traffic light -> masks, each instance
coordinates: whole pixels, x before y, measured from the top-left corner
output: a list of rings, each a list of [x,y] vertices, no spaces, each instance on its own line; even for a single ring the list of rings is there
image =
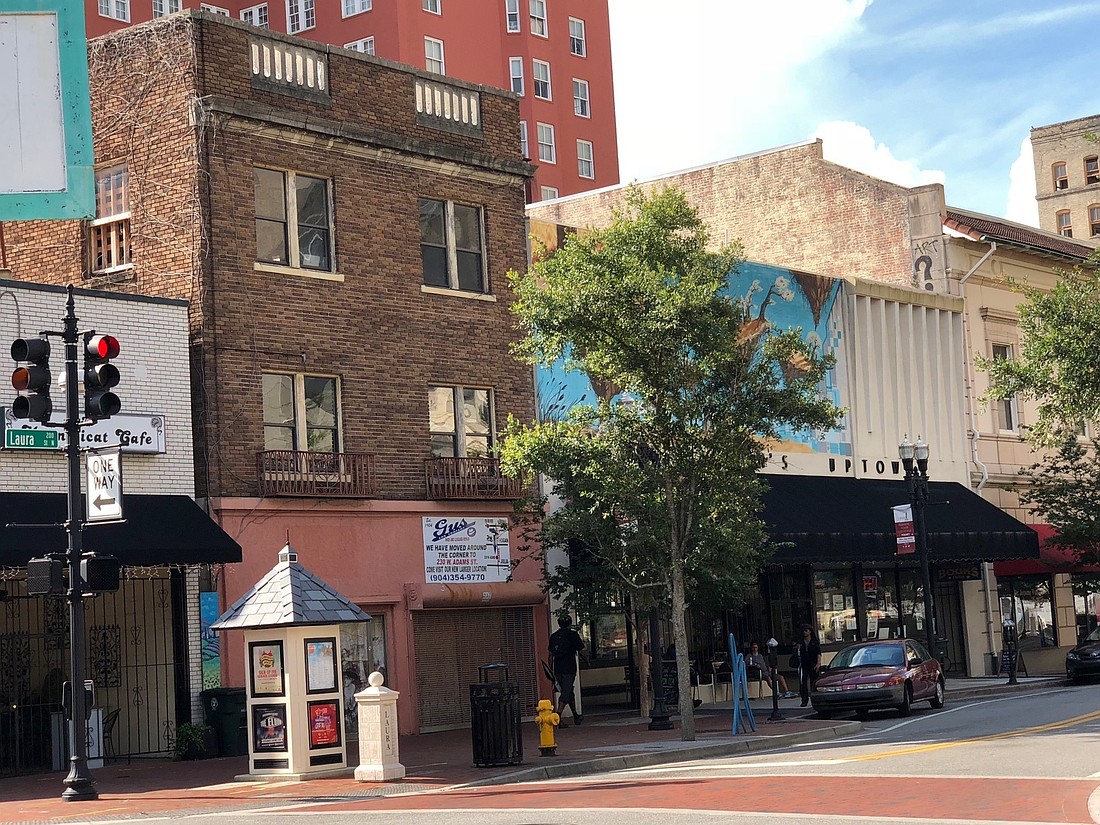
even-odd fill
[[[118,339],[109,335],[95,335],[88,333],[85,337],[84,373],[85,397],[85,416],[90,419],[97,420],[108,418],[118,413],[121,408],[121,403],[117,395],[109,390],[118,385],[120,378],[119,370],[109,361],[119,355],[120,349]]]
[[[17,419],[29,419],[44,423],[48,422],[52,411],[52,404],[49,393],[51,378],[49,366],[50,344],[48,338],[16,339],[11,346],[11,357],[19,364],[11,375],[12,386],[21,394],[13,401],[12,414]]]

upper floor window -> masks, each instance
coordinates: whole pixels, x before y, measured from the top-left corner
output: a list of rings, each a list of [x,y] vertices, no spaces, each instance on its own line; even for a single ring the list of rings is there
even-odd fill
[[[1067,167],[1065,162],[1058,162],[1053,164],[1052,168],[1053,184],[1055,191],[1068,189],[1068,182]]]
[[[128,168],[125,163],[95,170],[95,192],[96,216],[89,224],[89,245],[91,256],[91,270],[93,274],[102,274],[132,267],[130,228],[130,216]]]
[[[429,421],[432,456],[440,457],[488,456],[493,448],[493,395],[491,390],[456,386],[430,386],[429,391]]]
[[[427,71],[445,75],[444,45],[443,41],[429,37],[425,37],[425,63]]]
[[[268,28],[269,22],[268,4],[264,3],[248,8],[242,9],[240,16],[242,21],[248,24],[261,28]]]
[[[264,425],[264,449],[310,452],[340,452],[339,421],[339,394],[338,379],[334,377],[300,374],[263,373],[262,378]]]
[[[548,36],[547,27],[547,23],[546,0],[529,0],[531,33],[535,35],[544,37]]]
[[[231,16],[230,11],[226,8],[214,5],[206,4],[205,3],[200,6],[200,10],[228,17]]]
[[[441,15],[441,0],[422,0],[422,9],[427,12]]]
[[[573,93],[575,114],[586,118],[590,117],[589,92],[589,85],[587,81],[573,78]]]
[[[1016,399],[1013,395],[1012,397],[997,400],[995,412],[997,429],[1001,431],[1015,432],[1018,428],[1018,421]],[[1013,359],[1013,349],[1011,345],[1001,344],[992,344],[991,350],[993,360],[1001,360],[1008,361]]]
[[[524,93],[524,70],[522,57],[513,57],[509,59],[511,86],[511,90],[515,93],[522,96]]]
[[[1084,162],[1085,184],[1093,184],[1100,183],[1100,159],[1095,155],[1084,158]]]
[[[440,200],[421,198],[419,202],[420,230],[424,285],[474,292],[487,292],[486,282],[482,210],[478,207]]]
[[[551,94],[550,63],[535,59],[533,63],[534,96],[540,99],[551,100]]]
[[[593,144],[589,141],[583,140],[577,140],[578,176],[589,179],[594,178]]]
[[[526,121],[520,121],[519,125],[520,129],[520,140],[521,156],[526,159],[530,157],[528,135],[528,126]]]
[[[1090,237],[1095,237],[1100,235],[1100,205],[1093,204],[1088,207],[1090,233]]]
[[[556,153],[554,133],[554,128],[552,124],[537,123],[537,136],[539,153],[539,160],[548,163],[556,163]]]
[[[292,34],[305,30],[311,29],[316,26],[316,19],[315,0],[287,0],[287,10],[288,32]]]
[[[130,21],[130,5],[129,0],[99,0],[98,7],[100,16],[106,17],[126,22]]]
[[[584,57],[586,56],[586,44],[585,21],[574,18],[569,18],[570,50],[573,55]]]
[[[345,44],[345,48],[351,49],[363,53],[375,55],[375,38],[371,36]]]
[[[152,10],[154,18],[181,11],[182,6],[182,0],[153,0],[152,5]]]
[[[1067,237],[1072,237],[1071,215],[1069,210],[1063,210],[1056,213],[1056,231],[1060,234]]]
[[[520,15],[519,6],[520,0],[505,0],[506,12],[506,28],[508,32],[513,33],[520,31]]]
[[[342,16],[344,18],[372,10],[372,0],[342,0]]]
[[[559,195],[559,191],[557,187],[544,186],[540,186],[540,194],[541,200],[549,200],[556,199]]]
[[[256,167],[254,172],[257,260],[264,263],[322,271],[333,271],[331,211],[328,180],[292,172]]]

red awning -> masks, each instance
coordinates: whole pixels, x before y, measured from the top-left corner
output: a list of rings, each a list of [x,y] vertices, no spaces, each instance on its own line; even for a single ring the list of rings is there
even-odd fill
[[[1004,576],[1061,573],[1100,573],[1100,565],[1082,564],[1076,560],[1076,553],[1071,549],[1047,542],[1057,534],[1055,528],[1045,524],[1032,524],[1028,526],[1038,534],[1040,542],[1040,555],[1038,559],[1020,559],[994,562],[994,573],[999,577]]]

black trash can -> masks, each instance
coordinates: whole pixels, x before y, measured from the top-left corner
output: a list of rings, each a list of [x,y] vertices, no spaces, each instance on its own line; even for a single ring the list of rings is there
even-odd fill
[[[204,690],[200,694],[204,710],[205,723],[214,729],[218,744],[220,756],[240,756],[248,754],[248,735],[246,693],[244,688],[229,688],[223,687]]]
[[[522,737],[520,703],[518,683],[508,680],[508,669],[506,665],[497,663],[478,667],[479,682],[470,686],[472,748],[474,765],[480,767],[522,764]]]

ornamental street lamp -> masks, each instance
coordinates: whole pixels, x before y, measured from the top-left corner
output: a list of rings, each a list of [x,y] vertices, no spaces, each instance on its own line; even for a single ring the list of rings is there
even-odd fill
[[[925,619],[926,643],[930,655],[936,656],[934,618],[934,612],[929,567],[929,553],[924,510],[929,498],[927,466],[929,457],[929,447],[919,435],[915,444],[910,442],[907,434],[899,444],[899,454],[905,470],[905,477],[912,508],[916,543],[921,567]]]

